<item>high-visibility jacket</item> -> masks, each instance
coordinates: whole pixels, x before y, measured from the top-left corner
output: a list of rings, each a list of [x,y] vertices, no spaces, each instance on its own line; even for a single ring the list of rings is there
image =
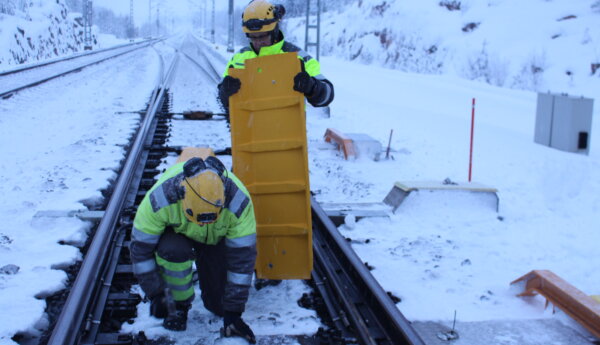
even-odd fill
[[[293,52],[298,52],[298,58],[304,62],[305,70],[310,76],[315,78],[316,82],[315,90],[312,95],[307,95],[307,99],[310,104],[316,107],[323,107],[328,105],[333,101],[334,95],[334,91],[333,84],[322,75],[320,69],[320,63],[306,52],[295,45],[285,41],[282,32],[280,34],[278,42],[270,46],[262,47],[258,53],[250,46],[243,48],[232,56],[222,76],[225,77],[229,74],[229,68],[237,68],[241,69],[245,68],[245,60],[252,59],[258,57]],[[221,84],[219,84],[219,98],[224,107],[228,110],[228,97],[222,91]]]
[[[155,252],[160,238],[167,227],[195,241],[215,246],[220,240],[225,239],[228,281],[225,289],[223,305],[225,311],[243,311],[247,300],[256,258],[256,224],[253,206],[249,193],[240,180],[231,172],[226,169],[223,173],[225,192],[225,204],[217,220],[213,223],[201,226],[187,220],[182,207],[183,189],[180,185],[184,178],[183,171],[184,161],[168,168],[145,196],[138,209],[134,221],[130,249],[133,268],[143,290],[150,297],[159,294],[165,285],[160,281],[155,256]]]

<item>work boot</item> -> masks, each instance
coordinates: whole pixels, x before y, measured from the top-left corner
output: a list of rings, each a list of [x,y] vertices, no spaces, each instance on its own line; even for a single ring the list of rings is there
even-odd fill
[[[187,322],[188,312],[192,305],[188,303],[182,303],[176,302],[176,309],[174,313],[169,313],[163,322],[163,328],[174,331],[185,331],[187,326]]]
[[[255,279],[254,284],[257,291],[267,286],[275,286],[279,285],[282,281],[282,280],[260,279]]]

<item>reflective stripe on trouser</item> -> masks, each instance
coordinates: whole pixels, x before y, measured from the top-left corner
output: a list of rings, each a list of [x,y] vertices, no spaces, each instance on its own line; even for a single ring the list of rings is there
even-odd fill
[[[192,282],[192,276],[193,272],[192,268],[193,260],[178,263],[176,262],[170,262],[160,257],[157,252],[156,257],[156,261],[163,279],[170,290],[175,301],[192,301],[194,297],[194,290]]]
[[[221,240],[217,245],[208,245],[194,241],[181,234],[175,233],[172,229],[168,229],[161,237],[155,257],[162,277],[170,288],[176,301],[192,301],[194,297],[194,291],[192,283],[192,260],[196,259],[201,295],[205,308],[219,316],[223,316],[223,300],[227,278],[225,241]]]

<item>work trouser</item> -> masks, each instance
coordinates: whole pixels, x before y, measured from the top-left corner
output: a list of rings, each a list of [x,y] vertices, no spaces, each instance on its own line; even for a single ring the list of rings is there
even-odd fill
[[[221,240],[217,245],[208,245],[194,241],[181,234],[176,233],[171,229],[167,229],[159,240],[156,255],[156,261],[161,275],[172,294],[175,301],[181,303],[191,303],[194,298],[194,291],[192,278],[193,272],[192,264],[195,259],[197,269],[202,298],[205,308],[219,316],[223,316],[223,298],[227,276],[225,249],[225,241]]]

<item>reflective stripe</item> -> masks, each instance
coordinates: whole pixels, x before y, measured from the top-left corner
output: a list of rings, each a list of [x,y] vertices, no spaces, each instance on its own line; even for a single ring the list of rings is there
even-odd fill
[[[182,271],[176,271],[167,269],[163,267],[161,267],[163,274],[171,277],[178,278],[184,278],[191,274],[193,270],[191,266],[190,267]]]
[[[150,201],[154,212],[156,212],[164,207],[168,206],[169,205],[168,201],[164,192],[163,185],[159,185],[150,195]]]
[[[156,269],[156,263],[154,259],[150,259],[148,260],[143,261],[136,263],[135,262],[132,266],[133,271],[136,275],[150,272]]]
[[[251,246],[256,244],[256,234],[252,234],[245,236],[231,239],[227,237],[225,243],[227,247],[232,248],[238,248]]]
[[[233,283],[237,285],[242,285],[247,286],[251,285],[252,279],[252,274],[242,274],[229,271],[227,271],[227,281]]]
[[[297,52],[300,57],[306,62],[307,62],[313,58],[304,50],[300,50]]]
[[[229,202],[229,207],[228,207],[232,213],[239,217],[241,214],[240,209],[242,205],[247,198],[247,197],[242,190],[238,189],[235,194],[230,203]]]
[[[321,74],[319,74],[315,76],[313,77],[319,80],[323,80],[327,79]]]
[[[181,262],[175,262],[169,261],[163,258],[157,253],[156,254],[156,260],[159,266],[160,266],[166,269],[176,271],[184,271],[191,267],[192,267],[193,260],[188,260]]]
[[[194,298],[194,290],[191,286],[191,288],[185,291],[183,291],[171,290],[171,294],[172,294],[175,301],[182,302],[192,302]]]
[[[148,234],[138,229],[134,226],[132,232],[132,237],[134,241],[142,242],[145,243],[150,244],[154,244],[158,243],[159,240],[161,235],[156,235]]]
[[[177,291],[185,291],[192,288],[193,284],[191,281],[190,282],[183,285],[177,285],[167,282],[166,285],[171,289]]]

